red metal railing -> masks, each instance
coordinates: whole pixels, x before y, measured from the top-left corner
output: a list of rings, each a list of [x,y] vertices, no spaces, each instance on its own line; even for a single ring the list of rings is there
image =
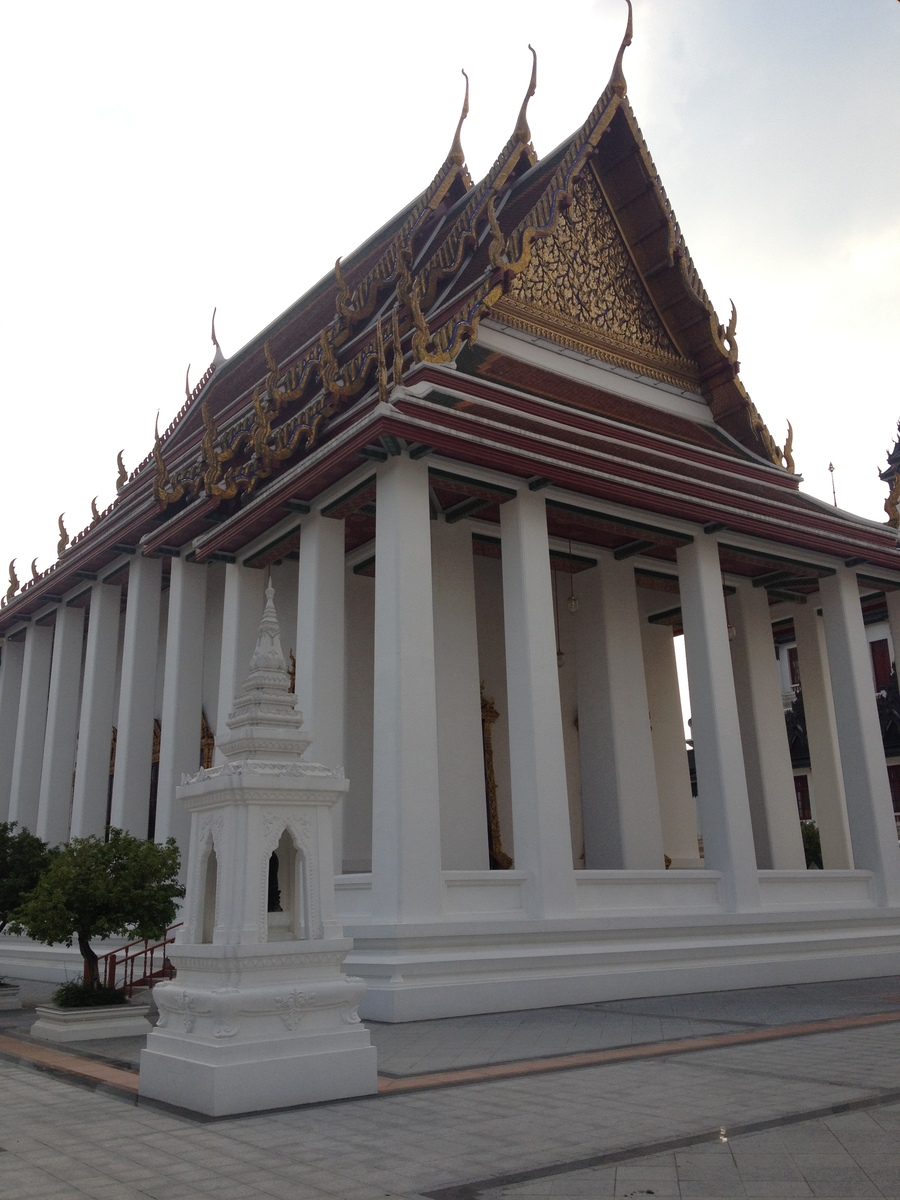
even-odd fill
[[[145,939],[140,939],[98,957],[98,965],[102,986],[123,990],[129,998],[136,988],[149,985],[154,981],[173,978],[175,971],[165,952],[165,947],[175,941],[175,930],[181,926],[180,922],[166,929],[163,939],[155,942]],[[85,980],[87,983],[87,967],[85,967]]]

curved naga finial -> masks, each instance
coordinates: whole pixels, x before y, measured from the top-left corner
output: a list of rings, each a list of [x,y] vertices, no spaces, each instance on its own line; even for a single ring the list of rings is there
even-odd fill
[[[91,501],[92,524],[96,524],[100,519],[100,513],[97,507],[97,495]]]
[[[792,452],[793,442],[793,431],[791,422],[787,421],[787,435],[783,450],[783,457],[786,470],[791,474],[795,474],[795,466]]]
[[[537,58],[535,49],[529,44],[528,48],[531,52],[533,57],[532,71],[529,86],[522,104],[513,136],[521,143],[527,146],[531,144],[531,134],[527,119],[527,107],[530,99],[536,92],[536,74]]]
[[[124,450],[119,450],[117,457],[118,474],[116,482],[116,488],[117,494],[121,492],[127,482],[128,476],[123,460],[123,456]]]
[[[40,574],[37,569],[37,558],[32,560],[31,566],[32,580],[36,582],[40,579]]]
[[[216,335],[215,322],[217,307],[214,307],[211,324],[211,339],[215,348],[215,352],[212,366],[216,367],[224,363],[226,359]]]
[[[185,381],[185,390],[186,400],[189,402],[191,399],[191,392],[190,388],[189,381],[190,364],[189,363],[186,370]]]
[[[469,112],[469,77],[463,68],[461,73],[466,80],[463,106],[449,154],[448,159],[460,166],[464,166],[465,158],[461,142],[461,133],[463,124]]]
[[[609,84],[618,94],[624,96],[627,90],[627,85],[624,74],[623,63],[625,50],[631,45],[633,38],[633,14],[631,0],[626,0],[628,8],[628,16],[625,34],[615,61]]]
[[[16,559],[12,559],[9,564],[9,586],[6,595],[6,600],[11,600],[18,590],[20,585],[15,569],[15,565]]]
[[[58,520],[58,527],[60,536],[57,546],[57,554],[60,556],[69,544],[69,536],[63,521],[64,513],[60,513]]]

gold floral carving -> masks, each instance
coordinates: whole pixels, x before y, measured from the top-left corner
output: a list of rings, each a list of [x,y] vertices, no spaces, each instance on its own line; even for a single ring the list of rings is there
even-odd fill
[[[900,472],[892,478],[889,495],[884,504],[884,510],[888,517],[887,524],[895,529],[900,527]]]
[[[500,716],[492,699],[485,696],[483,681],[481,691],[481,709],[484,763],[489,843],[489,855],[491,866],[497,869],[510,869],[513,865],[513,859],[503,851],[502,845],[497,798],[497,787],[494,769],[493,748],[493,726]]]
[[[619,361],[623,358],[641,372],[650,364],[683,377],[693,374],[692,365],[678,353],[652,303],[593,174],[586,170],[574,185],[572,202],[552,233],[534,242],[525,270],[513,278],[508,295],[497,307],[498,314],[527,320],[556,341],[560,334],[570,345],[573,338],[586,351],[601,356],[608,347]]]

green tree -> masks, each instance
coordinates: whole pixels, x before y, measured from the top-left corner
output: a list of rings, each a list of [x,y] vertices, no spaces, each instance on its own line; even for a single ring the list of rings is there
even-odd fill
[[[17,829],[16,823],[0,822],[0,933],[4,930],[14,912],[36,886],[42,874],[49,864],[52,853],[46,843],[26,829]]]
[[[114,936],[157,939],[175,919],[178,899],[185,893],[178,881],[180,854],[174,838],[162,844],[137,838],[119,829],[110,828],[108,842],[95,836],[73,839],[57,851],[35,888],[14,915],[9,928],[46,944],[77,944],[86,966],[87,990],[98,993],[101,987],[97,956],[91,946],[91,939]]]

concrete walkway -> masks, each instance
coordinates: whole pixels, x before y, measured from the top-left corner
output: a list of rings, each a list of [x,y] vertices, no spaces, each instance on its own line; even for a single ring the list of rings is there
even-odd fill
[[[380,1094],[362,1099],[213,1122],[137,1102],[135,1065],[142,1040],[85,1043],[66,1051],[27,1038],[33,1012],[0,1013],[0,1200],[16,1197],[166,1198],[170,1200],[345,1197],[360,1200],[397,1196],[468,1200],[507,1197],[900,1197],[900,978],[892,978],[646,999],[389,1026],[369,1024],[379,1054]],[[25,1005],[47,998],[48,985],[24,984]]]

